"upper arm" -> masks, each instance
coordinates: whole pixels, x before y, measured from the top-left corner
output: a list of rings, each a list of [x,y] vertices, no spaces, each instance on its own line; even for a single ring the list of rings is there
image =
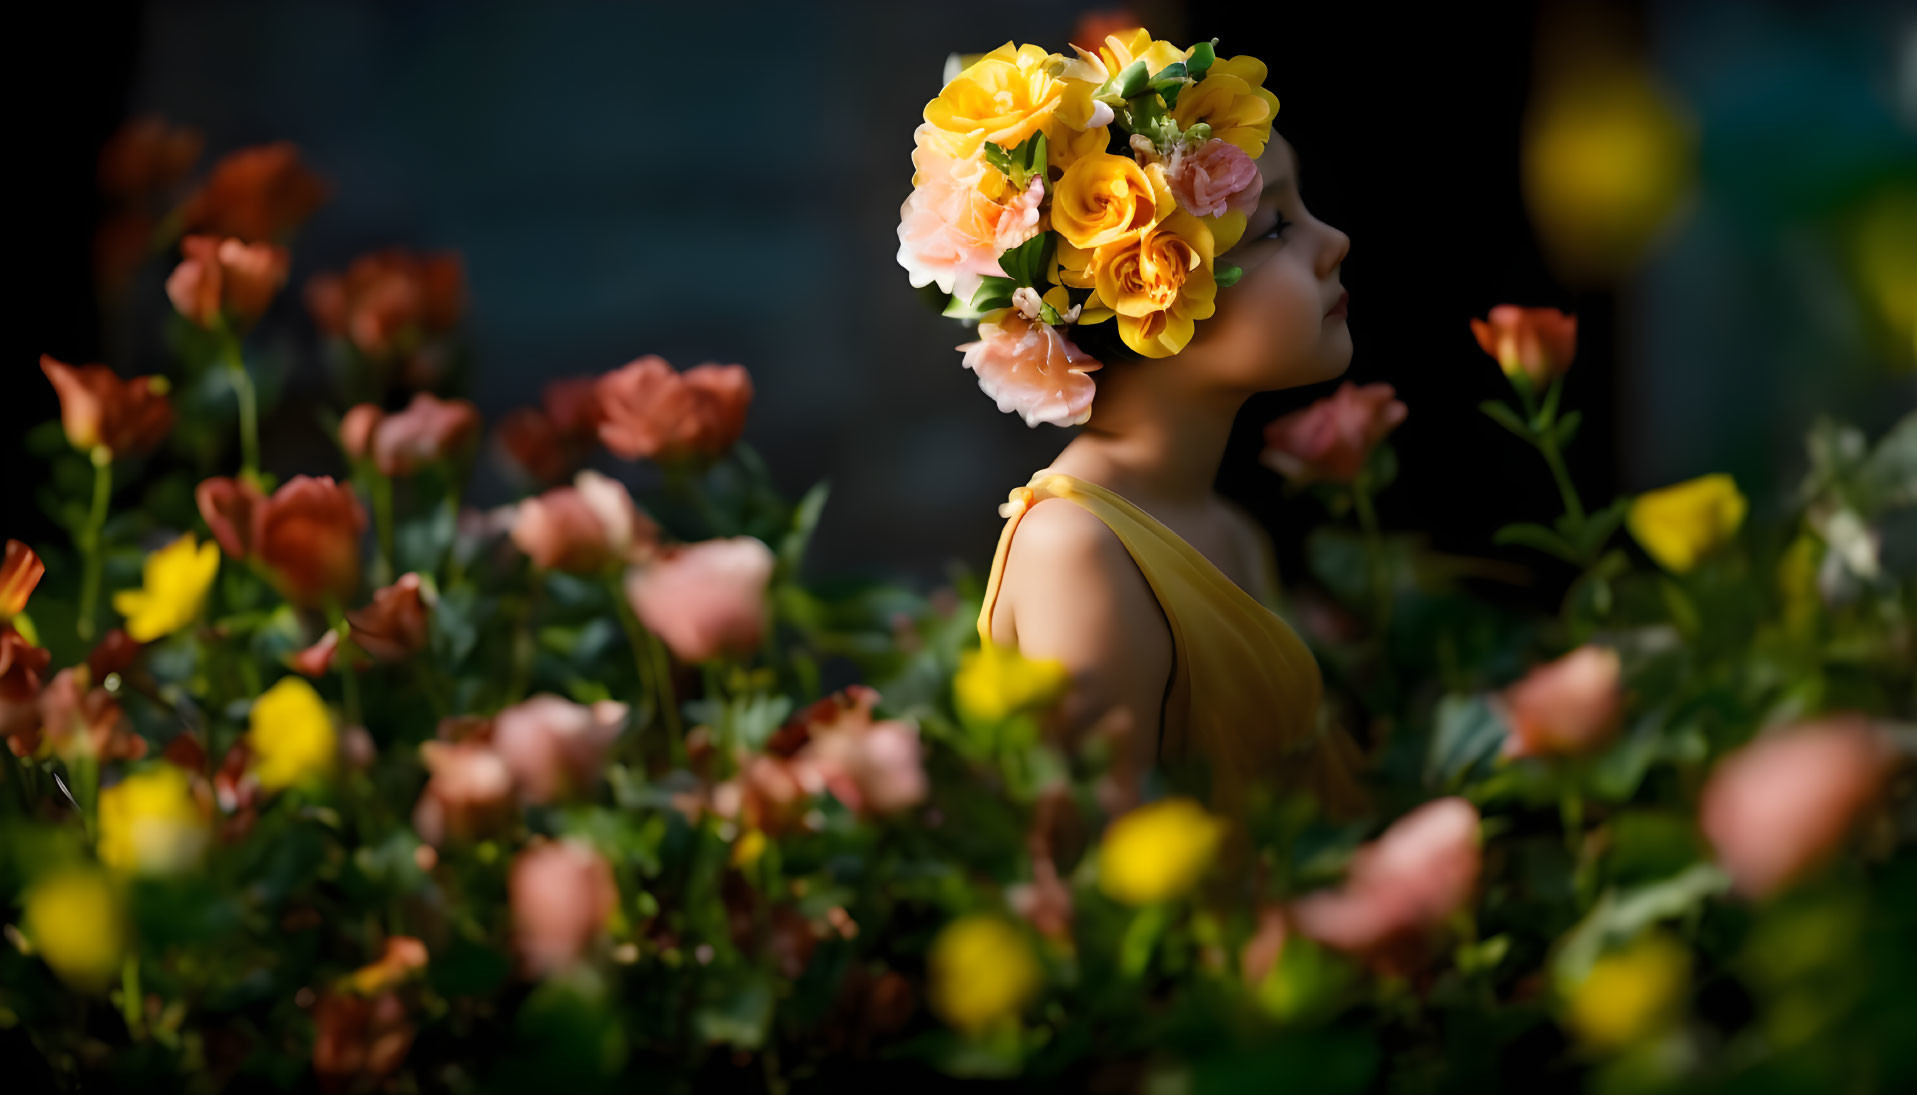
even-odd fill
[[[1172,639],[1155,595],[1117,535],[1093,514],[1065,499],[1043,499],[1024,514],[1009,549],[1000,594],[1010,598],[1011,631],[1021,652],[1029,657],[1056,659],[1065,665],[1074,682],[1062,710],[1070,734],[1078,735],[1118,709],[1129,724],[1134,754],[1148,763],[1157,746],[1162,701],[1172,666]]]

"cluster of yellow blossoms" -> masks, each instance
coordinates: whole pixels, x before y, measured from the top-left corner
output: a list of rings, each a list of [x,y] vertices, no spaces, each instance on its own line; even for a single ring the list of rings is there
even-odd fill
[[[1146,357],[1170,357],[1190,343],[1196,321],[1212,316],[1216,291],[1239,273],[1216,260],[1240,238],[1262,182],[1253,163],[1269,141],[1278,99],[1263,87],[1267,66],[1252,56],[1216,57],[1209,42],[1181,49],[1140,29],[1108,36],[1095,52],[1074,45],[1075,58],[1009,42],[965,65],[926,107],[916,136],[914,192],[901,209],[899,260],[919,288],[935,284],[947,298],[946,314],[1002,323],[1008,313],[1054,329],[1115,319],[1124,344]],[[1003,387],[980,369],[981,384],[1007,404]],[[1053,353],[1051,358],[1087,373],[1081,360]],[[1042,362],[1046,347],[1033,342],[1026,352]],[[1037,416],[1049,421],[1074,413],[1045,411]]]

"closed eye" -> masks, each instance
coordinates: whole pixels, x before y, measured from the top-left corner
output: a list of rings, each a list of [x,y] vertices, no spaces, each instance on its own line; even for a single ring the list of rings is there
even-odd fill
[[[1286,219],[1282,213],[1277,213],[1273,224],[1259,239],[1281,239],[1284,231],[1294,223]]]

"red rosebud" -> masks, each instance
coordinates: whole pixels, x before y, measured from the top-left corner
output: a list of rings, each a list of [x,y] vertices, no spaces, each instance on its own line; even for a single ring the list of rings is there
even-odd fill
[[[139,377],[124,381],[104,365],[69,366],[43,353],[40,365],[59,395],[63,428],[71,446],[84,453],[101,446],[117,457],[149,450],[163,440],[173,424],[173,410],[166,396],[167,384],[162,377]]]

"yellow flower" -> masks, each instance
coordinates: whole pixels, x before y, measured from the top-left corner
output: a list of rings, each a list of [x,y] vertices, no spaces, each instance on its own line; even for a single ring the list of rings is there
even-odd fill
[[[313,687],[299,677],[284,677],[253,702],[246,742],[254,755],[254,770],[262,787],[270,791],[315,782],[329,776],[335,762],[337,738],[332,715]]]
[[[1627,525],[1633,536],[1659,564],[1676,573],[1688,572],[1701,557],[1733,538],[1747,512],[1747,503],[1730,476],[1719,472],[1641,495],[1632,502],[1627,514]]]
[[[1207,71],[1203,80],[1184,89],[1172,111],[1173,118],[1183,130],[1200,123],[1209,123],[1214,137],[1238,146],[1254,159],[1260,156],[1269,140],[1273,120],[1279,108],[1278,98],[1262,86],[1267,74],[1266,64],[1254,57],[1243,55],[1217,59]]]
[[[1118,902],[1138,906],[1174,899],[1190,891],[1210,865],[1225,831],[1222,823],[1189,798],[1169,798],[1139,807],[1116,819],[1106,830],[1099,855],[1099,879],[1101,891]]]
[[[1069,244],[1081,249],[1094,249],[1151,227],[1177,207],[1161,168],[1149,174],[1130,157],[1097,152],[1074,161],[1053,188],[1051,224]]]
[[[1627,946],[1597,959],[1584,979],[1568,996],[1566,1018],[1587,1045],[1606,1050],[1624,1048],[1666,1027],[1675,1016],[1690,977],[1691,958],[1688,950],[1665,933],[1655,932],[1639,938]]]
[[[126,632],[137,642],[151,642],[190,625],[200,613],[219,566],[220,550],[215,541],[197,546],[190,532],[148,556],[143,565],[143,589],[118,592],[113,598],[114,609],[126,618]]]
[[[1136,60],[1144,59],[1147,75],[1154,75],[1174,63],[1189,59],[1190,49],[1181,49],[1166,40],[1155,40],[1145,28],[1137,28],[1107,36],[1097,50],[1097,58],[1106,73],[1099,80],[1118,74]],[[1087,56],[1081,50],[1081,57]]]
[[[1009,41],[957,74],[925,108],[923,118],[939,132],[942,150],[955,159],[966,159],[978,154],[986,141],[1010,150],[1040,131],[1046,132],[1049,144],[1069,140],[1076,132],[1086,129],[1094,116],[1093,84],[1059,77],[1064,61],[1034,45],[1016,46]]]
[[[1018,712],[1044,706],[1059,697],[1070,679],[1063,664],[1057,660],[1024,658],[1014,646],[986,642],[980,649],[963,652],[954,681],[954,697],[960,712],[986,723],[1000,721]]]
[[[1060,280],[1067,285],[1095,288],[1080,323],[1098,322],[1108,311],[1117,315],[1121,339],[1136,352],[1151,358],[1169,357],[1183,349],[1192,338],[1197,320],[1209,318],[1215,310],[1214,236],[1203,220],[1176,209],[1153,227],[1087,252],[1063,242],[1059,248]]]
[[[33,883],[25,897],[21,926],[47,964],[70,986],[87,992],[104,988],[118,971],[126,944],[126,925],[118,891],[105,873],[89,868],[69,868]]]
[[[181,872],[198,865],[211,836],[207,819],[194,795],[186,772],[171,764],[158,764],[133,773],[100,794],[98,802],[99,831],[98,854],[102,864],[121,872],[165,874]]]
[[[949,1024],[969,1034],[980,1032],[1015,1018],[1039,988],[1040,970],[1024,935],[1002,919],[989,915],[969,915],[947,925],[934,942],[928,956],[928,996],[933,1009]]]

